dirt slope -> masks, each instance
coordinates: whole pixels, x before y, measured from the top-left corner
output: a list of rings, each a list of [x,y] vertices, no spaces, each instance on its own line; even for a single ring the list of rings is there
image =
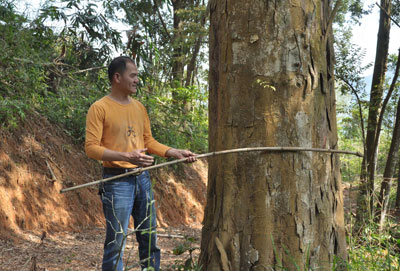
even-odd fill
[[[86,158],[82,146],[76,146],[60,127],[51,124],[43,117],[35,113],[20,125],[16,131],[12,132],[0,130],[0,234],[4,236],[12,233],[17,234],[27,230],[53,231],[78,231],[84,228],[104,225],[101,208],[96,186],[62,194],[58,193],[60,189],[101,178],[101,168],[99,163]],[[205,203],[206,179],[206,164],[197,161],[193,166],[184,165],[179,176],[174,175],[171,169],[164,169],[157,172],[150,172],[153,178],[158,209],[159,225],[165,227],[169,225],[186,225],[199,227],[203,216],[203,207]]]

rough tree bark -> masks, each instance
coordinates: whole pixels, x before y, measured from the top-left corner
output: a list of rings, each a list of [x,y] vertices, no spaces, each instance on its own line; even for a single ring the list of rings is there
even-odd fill
[[[210,4],[210,68],[209,79],[210,87],[209,110],[210,117],[209,138],[210,151],[242,147],[265,146],[295,146],[333,149],[337,147],[337,135],[334,86],[332,32],[327,34],[327,23],[331,14],[329,5],[331,1],[293,0],[270,1],[252,0],[212,0]],[[346,260],[346,247],[343,216],[343,204],[338,156],[307,152],[274,154],[268,153],[241,154],[212,158],[209,163],[209,175],[208,192],[202,236],[200,263],[204,270],[270,270],[281,267],[290,270],[317,268],[329,271],[335,256]]]
[[[376,160],[379,140],[378,123],[378,119],[382,104],[383,88],[387,66],[390,30],[390,19],[385,12],[391,13],[391,0],[381,0],[381,6],[384,10],[380,9],[380,18],[377,43],[376,55],[374,67],[370,97],[366,142],[366,153],[362,163],[361,180],[362,184],[359,202],[359,207],[357,213],[358,220],[360,220],[364,217],[366,213],[373,214],[373,203],[374,181],[376,166]],[[363,203],[365,195],[366,196],[368,207]]]

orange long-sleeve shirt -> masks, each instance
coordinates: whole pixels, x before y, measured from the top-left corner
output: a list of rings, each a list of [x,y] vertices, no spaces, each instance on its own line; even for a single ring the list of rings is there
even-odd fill
[[[169,147],[159,143],[152,136],[150,127],[150,123],[147,112],[144,106],[138,101],[131,99],[131,103],[127,104],[120,104],[106,96],[92,104],[87,114],[86,123],[86,128],[85,151],[89,157],[98,160],[102,160],[105,149],[122,152],[129,152],[138,149],[147,148],[149,153],[156,154],[164,157]],[[122,161],[103,161],[103,167],[111,167],[132,168],[136,166],[128,162]]]

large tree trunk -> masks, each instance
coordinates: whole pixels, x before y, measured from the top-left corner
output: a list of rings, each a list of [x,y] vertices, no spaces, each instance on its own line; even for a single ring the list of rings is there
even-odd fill
[[[226,1],[210,1],[210,98],[209,102],[210,124],[209,135],[210,151],[243,147],[266,146],[291,146],[325,148],[337,148],[332,38],[330,34],[325,35],[330,12],[329,1],[296,0],[268,1],[248,0]],[[296,264],[301,271],[310,268],[330,269],[335,256],[346,260],[346,248],[343,215],[343,204],[338,156],[308,152],[304,153],[259,153],[222,156],[210,159],[209,168],[208,197],[203,226],[200,262],[204,270],[269,270],[281,267],[294,271]]]
[[[385,11],[390,14],[391,10],[391,0],[381,0],[381,6],[386,11],[380,10],[380,20],[378,34],[376,54],[370,97],[367,131],[366,142],[366,155],[363,160],[363,164],[362,168],[361,177],[362,186],[360,196],[366,197],[368,205],[363,204],[364,199],[359,200],[358,218],[361,219],[366,213],[373,214],[373,204],[374,180],[376,167],[378,143],[380,135],[378,131],[378,119],[382,103],[383,89],[387,67],[387,63],[390,31],[390,18],[386,15]]]

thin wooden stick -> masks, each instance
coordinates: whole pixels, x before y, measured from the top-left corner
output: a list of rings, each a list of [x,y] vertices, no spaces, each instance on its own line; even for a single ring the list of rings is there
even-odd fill
[[[312,148],[290,147],[254,147],[252,148],[243,148],[212,152],[198,155],[196,155],[197,160],[198,159],[219,155],[232,153],[247,152],[261,151],[272,152],[304,152],[308,151],[313,152],[336,153],[343,154],[355,155],[360,157],[364,156],[359,152],[346,151],[340,150],[330,149]],[[140,168],[134,169],[132,171],[117,175],[107,178],[91,182],[60,190],[60,193],[64,193],[72,190],[102,183],[106,182],[131,175],[138,175],[144,171],[150,170],[175,164],[185,162],[189,158],[184,158],[155,165],[144,168]]]
[[[45,161],[51,175],[53,183],[55,181],[57,181],[57,179],[54,173],[47,160],[47,158]]]
[[[88,68],[83,70],[79,70],[74,72],[71,72],[71,75],[73,75],[86,72],[96,70],[108,68],[105,66],[98,66],[100,67],[96,67]]]

